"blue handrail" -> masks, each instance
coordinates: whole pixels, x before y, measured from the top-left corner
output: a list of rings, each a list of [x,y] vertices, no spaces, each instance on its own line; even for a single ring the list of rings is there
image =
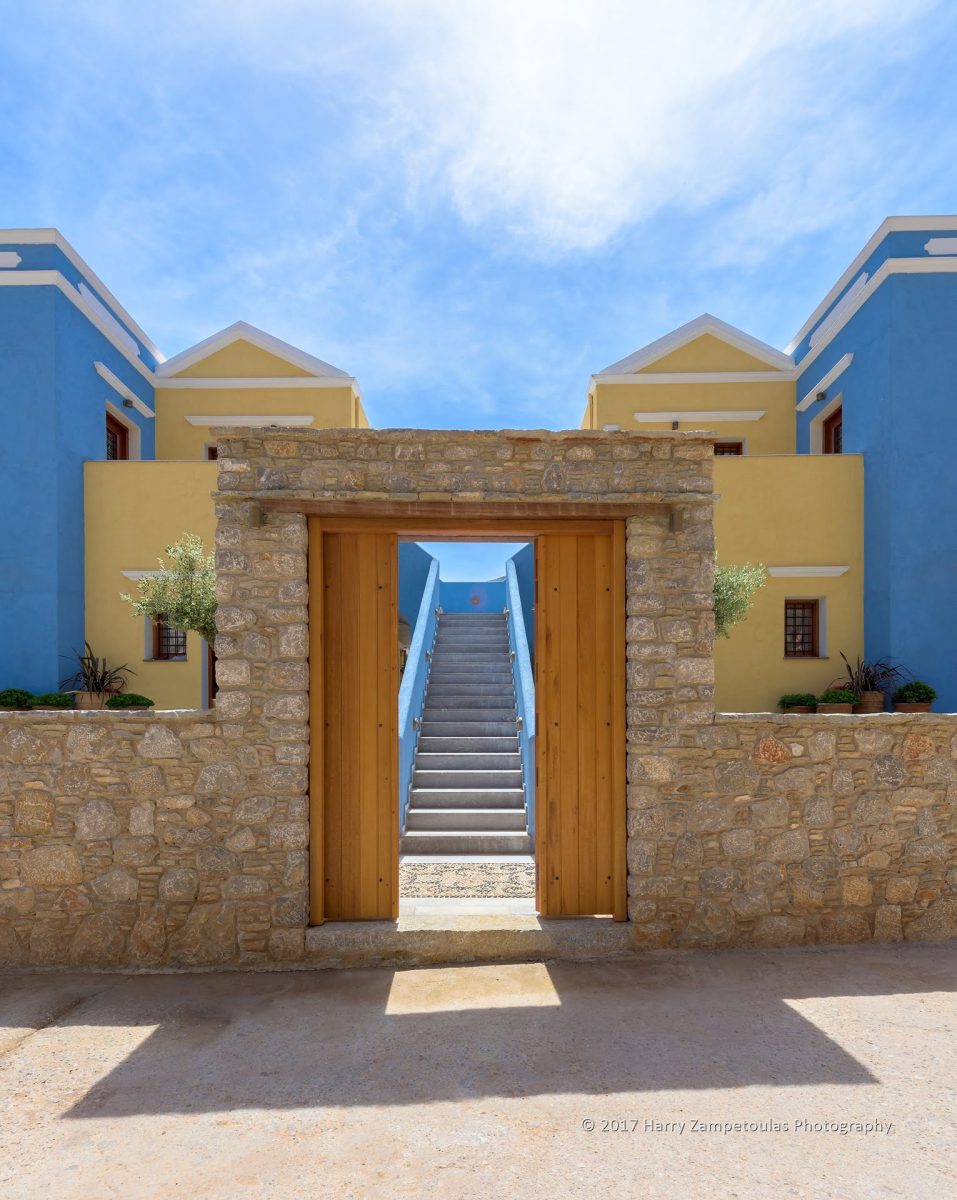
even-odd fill
[[[516,569],[512,559],[506,562],[506,579],[509,643],[513,652],[512,667],[518,714],[520,721],[518,729],[529,833],[534,837],[535,759],[535,701],[534,678]]]
[[[400,685],[398,699],[399,752],[399,813],[400,829],[404,827],[406,809],[408,805],[411,780],[430,663],[427,655],[432,649],[435,636],[439,591],[439,563],[436,558],[431,564],[423,592]]]

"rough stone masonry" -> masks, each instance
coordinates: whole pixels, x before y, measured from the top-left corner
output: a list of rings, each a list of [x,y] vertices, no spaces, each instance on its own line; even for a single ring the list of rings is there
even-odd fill
[[[217,529],[219,694],[215,713],[0,713],[0,965],[188,966],[323,963],[323,943],[307,936],[309,689],[306,519],[295,503],[313,500],[615,502],[635,505],[626,523],[628,819],[629,913],[636,946],[712,946],[955,936],[957,932],[957,840],[953,809],[957,718],[713,717],[713,542],[710,438],[688,434],[311,430],[230,431],[220,441]],[[292,511],[271,511],[262,503],[273,498]]]

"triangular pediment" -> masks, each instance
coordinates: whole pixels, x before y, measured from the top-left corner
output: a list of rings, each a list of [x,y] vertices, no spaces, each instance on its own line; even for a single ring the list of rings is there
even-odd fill
[[[162,364],[155,373],[162,378],[324,378],[341,378],[346,386],[351,378],[346,373],[278,338],[243,322],[237,322]]]
[[[709,314],[704,314],[605,369],[597,376],[654,373],[766,372],[770,369],[791,370],[794,364],[788,355]]]

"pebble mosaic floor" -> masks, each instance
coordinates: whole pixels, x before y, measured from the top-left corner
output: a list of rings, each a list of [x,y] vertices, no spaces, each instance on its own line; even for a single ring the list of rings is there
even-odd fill
[[[535,891],[535,868],[531,858],[511,858],[506,861],[459,859],[406,858],[400,862],[400,898],[533,898]]]

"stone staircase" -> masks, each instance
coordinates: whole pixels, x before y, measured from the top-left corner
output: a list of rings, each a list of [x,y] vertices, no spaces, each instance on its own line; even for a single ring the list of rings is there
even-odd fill
[[[411,792],[401,844],[403,854],[452,855],[531,854],[532,848],[527,823],[506,615],[440,614],[425,698],[423,721],[416,749]]]

